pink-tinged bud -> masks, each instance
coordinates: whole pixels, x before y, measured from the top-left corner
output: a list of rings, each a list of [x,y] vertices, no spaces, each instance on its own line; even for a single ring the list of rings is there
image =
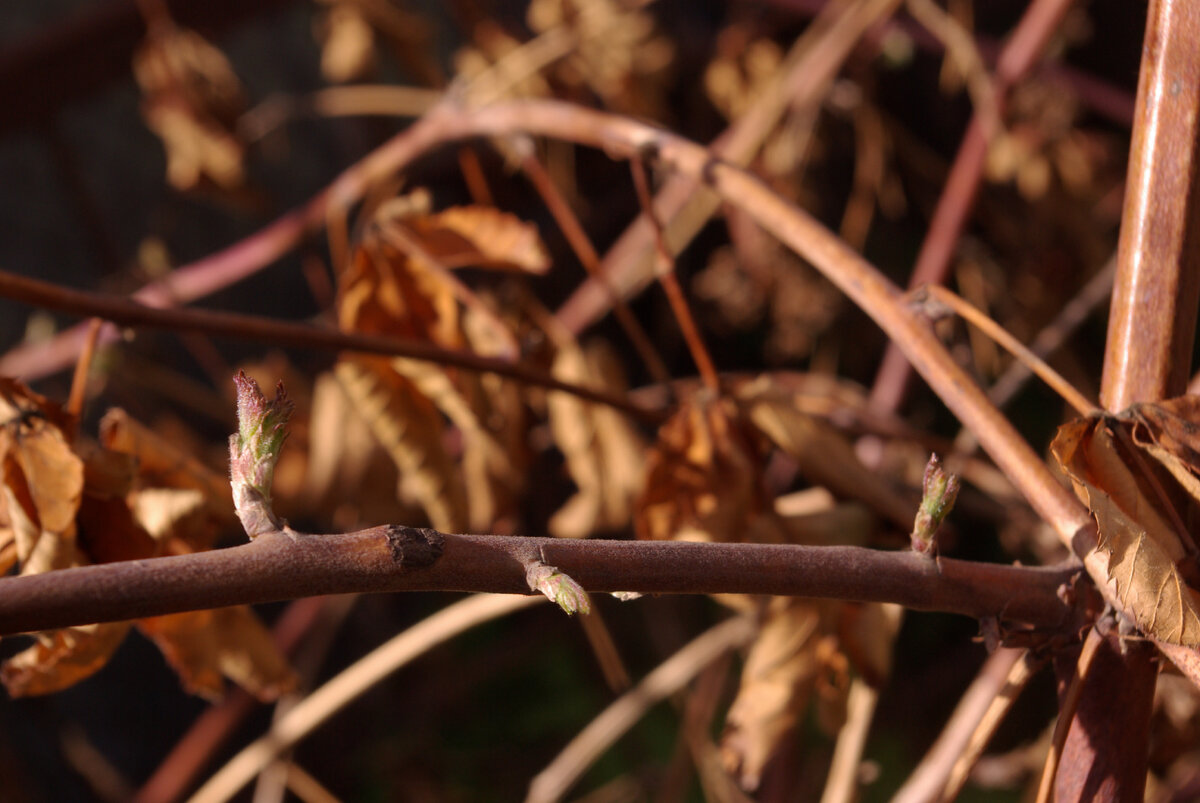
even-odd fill
[[[554,567],[539,561],[533,561],[526,566],[526,580],[531,590],[540,592],[569,614],[579,613],[590,614],[590,600],[585,590],[574,580]]]
[[[233,379],[237,388],[238,432],[230,437],[230,473],[235,508],[244,528],[251,539],[268,532],[279,531],[285,523],[275,515],[271,507],[271,490],[274,468],[287,434],[286,425],[294,409],[293,404],[287,397],[281,382],[277,386],[275,399],[267,401],[256,382],[240,371]]]
[[[936,535],[944,520],[954,506],[960,486],[958,475],[949,474],[944,471],[940,460],[936,454],[932,454],[925,470],[923,482],[923,494],[910,537],[913,550],[925,554],[933,553],[936,549]]]

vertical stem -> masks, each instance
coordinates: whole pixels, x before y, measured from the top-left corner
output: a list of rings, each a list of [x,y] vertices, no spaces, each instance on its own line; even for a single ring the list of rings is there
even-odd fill
[[[1200,290],[1200,202],[1195,181],[1200,144],[1200,46],[1200,6],[1183,0],[1153,0],[1149,10],[1118,253],[1118,274],[1113,295],[1102,389],[1103,404],[1110,410],[1120,410],[1135,402],[1169,397],[1182,393],[1187,384]]]
[[[1148,13],[1107,346],[1100,403],[1110,411],[1183,393],[1187,381],[1200,292],[1200,200],[1195,196],[1200,91],[1200,6],[1183,0],[1152,0]],[[1064,748],[1057,779],[1057,800],[1141,800],[1148,766],[1145,745],[1156,678],[1155,651],[1143,645],[1119,644],[1117,638],[1106,639],[1088,676]]]

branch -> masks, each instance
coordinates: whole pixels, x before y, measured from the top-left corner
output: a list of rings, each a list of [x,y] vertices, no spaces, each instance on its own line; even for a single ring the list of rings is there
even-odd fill
[[[693,594],[748,593],[896,603],[919,610],[940,611],[1055,628],[1071,625],[1075,613],[1056,595],[1060,586],[1069,582],[1078,569],[1007,566],[946,559],[935,562],[912,552],[888,552],[854,547],[591,540],[444,534],[432,530],[386,525],[346,534],[312,535],[289,532],[267,533],[242,546],[186,555],[110,563],[0,580],[0,636],[96,622],[126,620],[183,611],[338,593],[440,590],[527,594],[526,565],[539,560],[557,567],[590,592],[688,593]]]
[[[562,391],[590,401],[614,407],[648,423],[660,423],[664,417],[660,411],[637,405],[620,395],[563,381],[529,366],[465,351],[445,349],[428,342],[321,328],[314,325],[273,320],[257,316],[189,308],[159,309],[125,297],[70,289],[0,270],[0,296],[40,307],[82,316],[93,316],[126,326],[182,332],[196,332],[236,339],[266,342],[282,347],[352,351],[402,357],[504,376],[526,384]]]

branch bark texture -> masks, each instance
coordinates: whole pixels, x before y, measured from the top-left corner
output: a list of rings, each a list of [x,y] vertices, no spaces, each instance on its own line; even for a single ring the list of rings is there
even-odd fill
[[[1070,583],[1077,570],[993,565],[852,547],[585,540],[444,534],[431,530],[388,525],[341,535],[266,534],[243,546],[186,555],[97,565],[0,580],[0,635],[201,609],[336,593],[437,590],[528,594],[525,567],[535,559],[553,565],[591,592],[776,594],[861,601],[888,601],[919,610],[935,610],[1054,628],[1070,626],[1075,612],[1058,597],[1059,587]]]

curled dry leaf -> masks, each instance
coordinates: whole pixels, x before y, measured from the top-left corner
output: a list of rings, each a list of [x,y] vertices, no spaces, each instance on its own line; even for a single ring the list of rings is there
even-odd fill
[[[515,339],[499,318],[446,271],[450,268],[470,266],[544,274],[550,263],[535,229],[508,214],[487,207],[458,207],[431,214],[427,194],[418,192],[382,204],[339,281],[338,321],[344,329],[426,340],[450,349],[470,348],[479,353],[515,353]],[[386,360],[349,357],[342,359],[337,375],[402,473],[401,487],[424,508],[434,526],[444,529],[487,529],[513,504],[520,476],[520,442],[512,433],[524,431],[513,387],[427,363],[400,358]],[[462,463],[446,451],[444,415],[462,434]]]
[[[233,133],[237,118],[247,106],[240,83],[223,53],[194,31],[163,23],[152,26],[143,44],[134,55],[133,71],[143,94],[142,113],[148,126],[162,139],[167,155],[167,180],[178,190],[194,190],[207,181],[224,191],[240,187],[244,181],[243,146]]]
[[[56,405],[13,380],[0,380],[0,482],[8,520],[13,530],[17,556],[23,574],[34,574],[74,565],[75,560],[75,516],[79,508],[84,486],[84,463],[72,448],[62,428],[66,421]]]
[[[67,628],[38,634],[36,643],[4,662],[0,669],[0,679],[10,697],[16,697],[48,694],[65,689],[89,677],[104,666],[128,633],[130,625],[127,621]]]
[[[224,691],[223,677],[227,677],[263,701],[272,701],[295,686],[295,676],[276,647],[269,633],[248,606],[189,612],[138,620],[138,628],[160,648],[168,662],[178,673],[186,690],[210,700],[219,699]]]
[[[0,433],[4,467],[4,516],[11,524],[23,574],[99,562],[148,558],[170,551],[189,551],[210,546],[221,524],[232,522],[229,479],[214,473],[118,409],[111,411],[101,422],[101,444],[70,444],[54,422],[62,418],[55,405],[14,383],[0,380],[0,402],[17,414]],[[159,626],[153,636],[188,685],[201,694],[220,688],[219,672],[225,674],[265,699],[278,694],[290,676],[283,658],[248,608],[188,627],[182,620],[207,614],[182,614],[174,627]],[[129,631],[129,621],[69,628],[37,634],[35,644],[3,663],[0,678],[11,696],[50,693],[71,686],[103,667]]]
[[[1133,423],[1132,434],[1134,441],[1152,457],[1168,470],[1193,499],[1200,500],[1200,396],[1189,395],[1157,403],[1142,403],[1133,406],[1122,416]]]
[[[805,412],[788,391],[775,385],[769,377],[764,377],[740,390],[738,400],[748,418],[758,430],[780,449],[798,462],[801,473],[814,484],[824,486],[840,496],[859,500],[882,517],[905,529],[909,529],[917,502],[900,493],[878,473],[867,468],[858,458],[852,446],[826,423]]]
[[[84,460],[76,454],[62,429],[71,423],[58,406],[15,381],[0,378],[0,499],[11,536],[10,554],[25,575],[85,564],[87,560],[77,544],[78,527],[76,520],[84,495]],[[64,689],[100,670],[129,630],[127,624],[113,623],[72,628],[37,634],[35,643],[0,664],[0,678],[11,697],[44,694]]]
[[[411,381],[395,372],[387,360],[364,358],[342,358],[335,369],[338,380],[399,470],[402,496],[422,506],[435,529],[455,532],[465,528],[466,500],[465,491],[455,463],[447,451],[443,442],[445,427],[441,416],[430,400],[419,392]]]
[[[162,544],[176,538],[182,551],[202,551],[210,548],[221,530],[234,522],[229,477],[217,472],[131,417],[123,410],[115,408],[106,413],[100,424],[100,442],[109,451],[130,456],[137,465],[136,487],[129,492],[128,503],[139,525]]]
[[[793,730],[816,693],[819,697],[822,711],[833,712],[843,709],[848,683],[848,662],[838,646],[835,632],[838,606],[793,599],[780,598],[772,601],[761,630],[747,656],[737,696],[728,713],[721,741],[721,755],[726,767],[744,789],[753,790],[758,787],[763,769],[786,734]],[[825,723],[833,730],[839,725],[835,720]]]
[[[1076,493],[1096,518],[1100,537],[1095,549],[1109,554],[1109,576],[1117,598],[1142,631],[1162,641],[1192,647],[1200,646],[1200,595],[1188,585],[1179,566],[1191,561],[1180,534],[1160,512],[1165,501],[1153,485],[1158,481],[1140,466],[1145,466],[1120,437],[1130,422],[1107,416],[1074,420],[1061,427],[1051,447],[1054,457],[1073,482]]]
[[[644,488],[634,503],[634,522],[637,536],[642,539],[667,540],[740,541],[746,538],[752,519],[765,509],[760,462],[753,435],[744,424],[732,402],[701,390],[681,403],[678,411],[661,427],[647,459]]]
[[[591,404],[565,393],[553,392],[546,395],[549,420],[555,442],[564,455],[567,471],[579,490],[549,519],[548,530],[556,537],[581,538],[598,531],[621,529],[629,524],[634,497],[641,486],[646,444],[626,417],[606,406]],[[552,368],[555,378],[585,385],[600,385],[612,389],[624,387],[624,382],[614,356],[602,346],[590,347],[585,351],[571,340],[561,343]]]

